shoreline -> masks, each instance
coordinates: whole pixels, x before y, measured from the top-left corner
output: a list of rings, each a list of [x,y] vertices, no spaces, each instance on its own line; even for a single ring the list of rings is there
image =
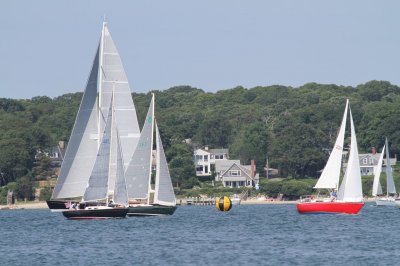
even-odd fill
[[[24,209],[47,209],[48,207],[46,203],[47,202],[20,202],[22,203],[18,203],[10,205],[0,205],[0,210],[5,210]],[[249,200],[244,200],[239,204],[244,205],[259,205],[280,204],[295,204],[299,201],[292,200],[294,201],[287,201],[271,200],[267,200],[247,199]],[[373,202],[376,200],[373,198],[368,198],[364,200],[366,201],[364,202]],[[179,206],[196,206],[194,205],[186,205],[182,199],[182,204]],[[177,199],[178,203],[180,199]]]

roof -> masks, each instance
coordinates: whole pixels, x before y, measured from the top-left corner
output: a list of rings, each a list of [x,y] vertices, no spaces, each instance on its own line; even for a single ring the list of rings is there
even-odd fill
[[[208,151],[212,154],[227,154],[229,153],[229,149],[222,148],[220,149],[209,149]]]

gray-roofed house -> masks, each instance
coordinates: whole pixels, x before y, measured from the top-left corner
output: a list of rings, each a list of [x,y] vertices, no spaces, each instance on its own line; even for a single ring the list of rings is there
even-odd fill
[[[224,187],[255,187],[259,182],[259,174],[255,172],[255,166],[253,160],[251,165],[241,165],[239,160],[227,160],[223,161],[217,161],[215,166],[216,168],[216,181],[222,181]]]
[[[373,175],[378,163],[381,153],[376,153],[376,149],[372,149],[372,153],[360,154],[359,155],[359,159],[361,175],[365,176],[368,175]],[[395,156],[394,158],[390,158],[390,165],[394,166],[397,162],[397,158]],[[383,161],[383,165],[382,170],[383,172],[386,171],[386,157]]]

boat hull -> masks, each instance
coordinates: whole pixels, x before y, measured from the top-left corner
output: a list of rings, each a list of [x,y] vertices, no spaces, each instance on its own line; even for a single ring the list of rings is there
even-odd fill
[[[375,201],[377,206],[396,206],[396,202],[394,198],[377,198]]]
[[[68,209],[68,206],[70,201],[60,200],[48,200],[46,201],[48,208],[52,211],[63,211]]]
[[[62,212],[65,217],[69,219],[82,220],[99,219],[120,218],[125,218],[128,211],[128,208],[110,208],[108,209],[100,208],[98,209],[93,209],[71,210],[67,210]]]
[[[175,211],[177,208],[177,206],[173,206],[153,205],[139,205],[135,206],[130,206],[128,209],[127,215],[128,217],[135,216],[151,216],[168,215],[172,215]]]
[[[298,212],[302,214],[315,213],[329,213],[336,214],[334,213],[343,214],[356,214],[361,210],[365,203],[361,202],[305,202],[303,203],[299,203],[297,204],[297,208]]]

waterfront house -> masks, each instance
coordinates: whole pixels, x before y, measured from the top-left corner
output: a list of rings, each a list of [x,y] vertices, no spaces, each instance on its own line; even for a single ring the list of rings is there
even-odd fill
[[[215,166],[216,170],[216,174],[215,181],[222,181],[224,187],[254,187],[258,185],[259,181],[259,174],[255,172],[255,165],[253,159],[251,165],[241,165],[240,160],[226,160],[222,161],[216,161]]]
[[[194,162],[196,169],[196,176],[211,176],[212,172],[212,166],[214,166],[216,162],[220,161],[227,160],[229,156],[229,150],[227,149],[209,149],[207,146],[203,149],[198,149],[194,151]]]

